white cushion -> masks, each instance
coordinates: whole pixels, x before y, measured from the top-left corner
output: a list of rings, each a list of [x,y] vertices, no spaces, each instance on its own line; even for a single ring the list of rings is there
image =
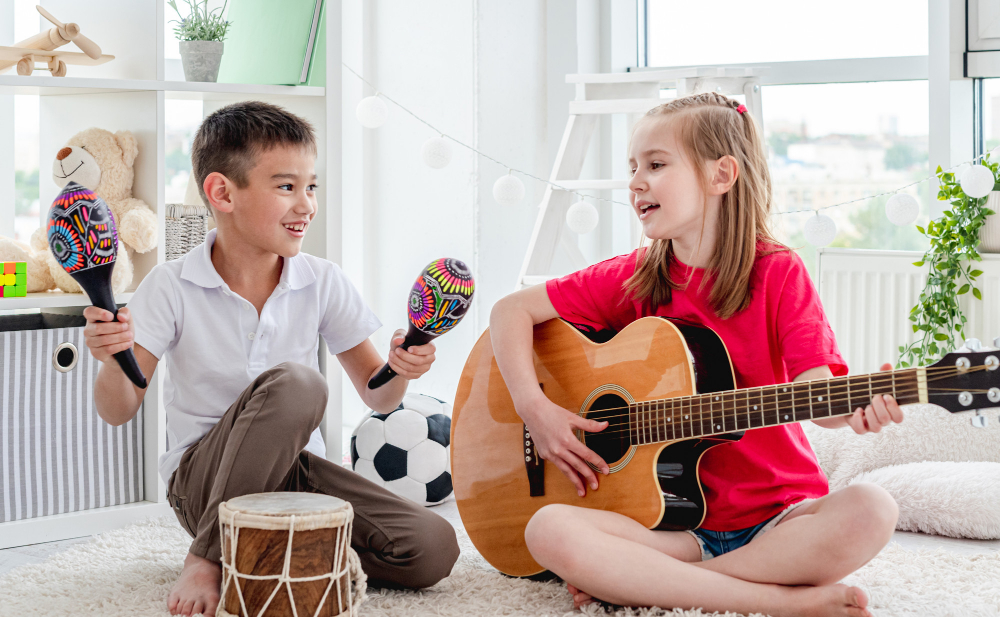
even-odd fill
[[[922,462],[890,466],[863,473],[854,478],[850,483],[867,482],[881,486],[896,500],[899,510],[898,530],[915,531],[954,537],[980,539],[1000,539],[1000,462]]]
[[[894,465],[927,461],[946,462],[974,461],[1000,463],[1000,426],[997,419],[999,411],[995,408],[984,412],[988,419],[987,428],[975,428],[970,424],[971,413],[952,414],[934,405],[912,405],[904,407],[904,422],[883,428],[881,432],[858,436],[851,428],[826,429],[804,421],[803,427],[830,481],[831,491],[845,487],[859,474]]]

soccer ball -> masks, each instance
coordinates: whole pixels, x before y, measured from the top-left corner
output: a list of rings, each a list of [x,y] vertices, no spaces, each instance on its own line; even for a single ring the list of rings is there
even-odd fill
[[[407,394],[397,409],[388,414],[371,411],[364,416],[351,436],[351,459],[353,469],[367,479],[401,496],[425,506],[438,504],[447,498],[453,490],[448,447],[450,442],[451,406],[443,401],[421,394]]]

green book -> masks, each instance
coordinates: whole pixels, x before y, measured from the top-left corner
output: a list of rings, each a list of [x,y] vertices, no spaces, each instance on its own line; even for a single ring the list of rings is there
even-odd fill
[[[231,0],[227,18],[230,23],[218,76],[218,83],[235,83],[289,85],[325,85],[325,0]]]

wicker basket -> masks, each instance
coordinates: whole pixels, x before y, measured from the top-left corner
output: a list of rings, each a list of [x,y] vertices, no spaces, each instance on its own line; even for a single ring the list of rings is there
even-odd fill
[[[204,241],[207,230],[207,221],[210,216],[208,208],[201,206],[190,206],[179,204],[167,204],[166,221],[166,242],[165,246],[166,260],[172,260],[181,257]]]

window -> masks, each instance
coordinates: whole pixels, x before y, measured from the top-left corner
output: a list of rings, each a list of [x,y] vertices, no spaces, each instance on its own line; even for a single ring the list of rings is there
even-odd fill
[[[194,136],[203,118],[203,105],[201,100],[166,99],[165,104],[164,148],[165,156],[165,204],[178,204],[183,203],[192,168],[190,156]]]
[[[926,55],[928,51],[927,0],[841,0],[837,2],[804,2],[800,0],[716,0],[712,2],[695,2],[676,0],[647,0],[647,64],[656,67],[719,64]],[[718,15],[738,16],[738,19],[717,19]]]
[[[765,86],[762,91],[762,105],[769,166],[774,187],[774,206],[776,213],[823,207],[893,190],[929,176],[928,149],[928,94],[926,81]],[[831,246],[874,249],[923,250],[926,240],[912,227],[895,227],[884,215],[886,196],[822,211],[836,222],[839,234]],[[780,239],[794,246],[806,245],[801,230],[809,213],[774,216],[774,225]],[[937,185],[929,180],[908,190],[920,201],[926,215],[931,189]]]
[[[646,38],[640,53],[650,67],[760,65],[764,70],[761,95],[765,139],[774,189],[774,212],[809,210],[894,190],[929,176],[928,135],[929,126],[926,57],[928,50],[928,0],[845,0],[837,4],[770,0],[751,3],[723,0],[707,4],[672,0],[645,0]],[[897,228],[884,217],[885,196],[822,211],[836,221],[838,232],[833,247],[923,250],[927,240],[912,227]],[[815,250],[805,242],[802,229],[811,212],[773,216],[772,224],[778,238],[796,248],[814,275]],[[906,190],[922,203],[922,219],[926,221],[937,184],[932,179]],[[740,19],[714,19],[717,14],[740,15]]]

